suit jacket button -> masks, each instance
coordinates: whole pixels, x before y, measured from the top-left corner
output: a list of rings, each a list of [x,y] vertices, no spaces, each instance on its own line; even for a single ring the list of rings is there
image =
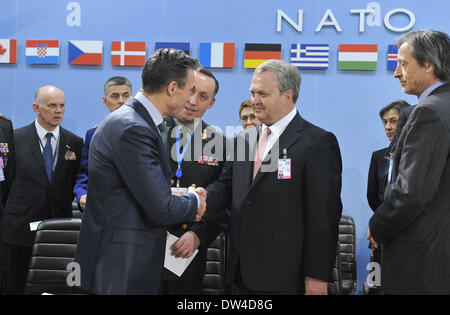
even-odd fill
[[[183,224],[182,227],[182,229],[186,229],[187,228],[187,224]]]
[[[249,201],[247,201],[246,204],[248,206],[250,206],[251,202]]]

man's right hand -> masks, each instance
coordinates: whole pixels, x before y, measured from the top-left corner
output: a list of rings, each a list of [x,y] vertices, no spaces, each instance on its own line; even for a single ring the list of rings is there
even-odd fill
[[[81,197],[79,201],[79,205],[80,203],[81,210],[84,210],[86,205],[86,200],[87,196],[86,194],[82,196]]]
[[[196,192],[200,199],[200,206],[198,209],[198,211],[195,218],[195,221],[200,221],[200,220],[206,209],[206,204],[207,194],[205,189],[200,187],[198,188],[189,187],[188,193],[189,192]]]

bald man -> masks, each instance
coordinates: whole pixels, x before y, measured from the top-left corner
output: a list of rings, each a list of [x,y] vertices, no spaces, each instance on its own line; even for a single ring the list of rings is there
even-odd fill
[[[65,109],[65,95],[59,88],[52,86],[45,86],[37,89],[32,107],[38,117],[34,122],[27,126],[14,131],[16,160],[15,169],[9,193],[6,202],[4,217],[4,250],[6,274],[6,294],[23,294],[25,290],[25,282],[31,255],[35,232],[31,231],[30,224],[51,218],[72,217],[73,188],[79,164],[83,140],[60,126]]]

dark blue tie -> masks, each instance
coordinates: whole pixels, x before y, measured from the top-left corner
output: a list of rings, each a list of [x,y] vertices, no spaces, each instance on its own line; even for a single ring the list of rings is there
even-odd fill
[[[53,137],[52,133],[47,133],[46,135],[47,141],[45,146],[43,150],[43,157],[47,174],[48,176],[49,181],[51,180],[53,168],[54,160],[51,143],[52,135]]]

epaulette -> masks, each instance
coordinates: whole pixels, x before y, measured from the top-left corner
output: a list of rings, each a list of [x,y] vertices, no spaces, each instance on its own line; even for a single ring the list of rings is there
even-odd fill
[[[0,114],[0,118],[2,118],[8,121],[11,121],[11,119],[6,116],[5,116],[2,114]]]

